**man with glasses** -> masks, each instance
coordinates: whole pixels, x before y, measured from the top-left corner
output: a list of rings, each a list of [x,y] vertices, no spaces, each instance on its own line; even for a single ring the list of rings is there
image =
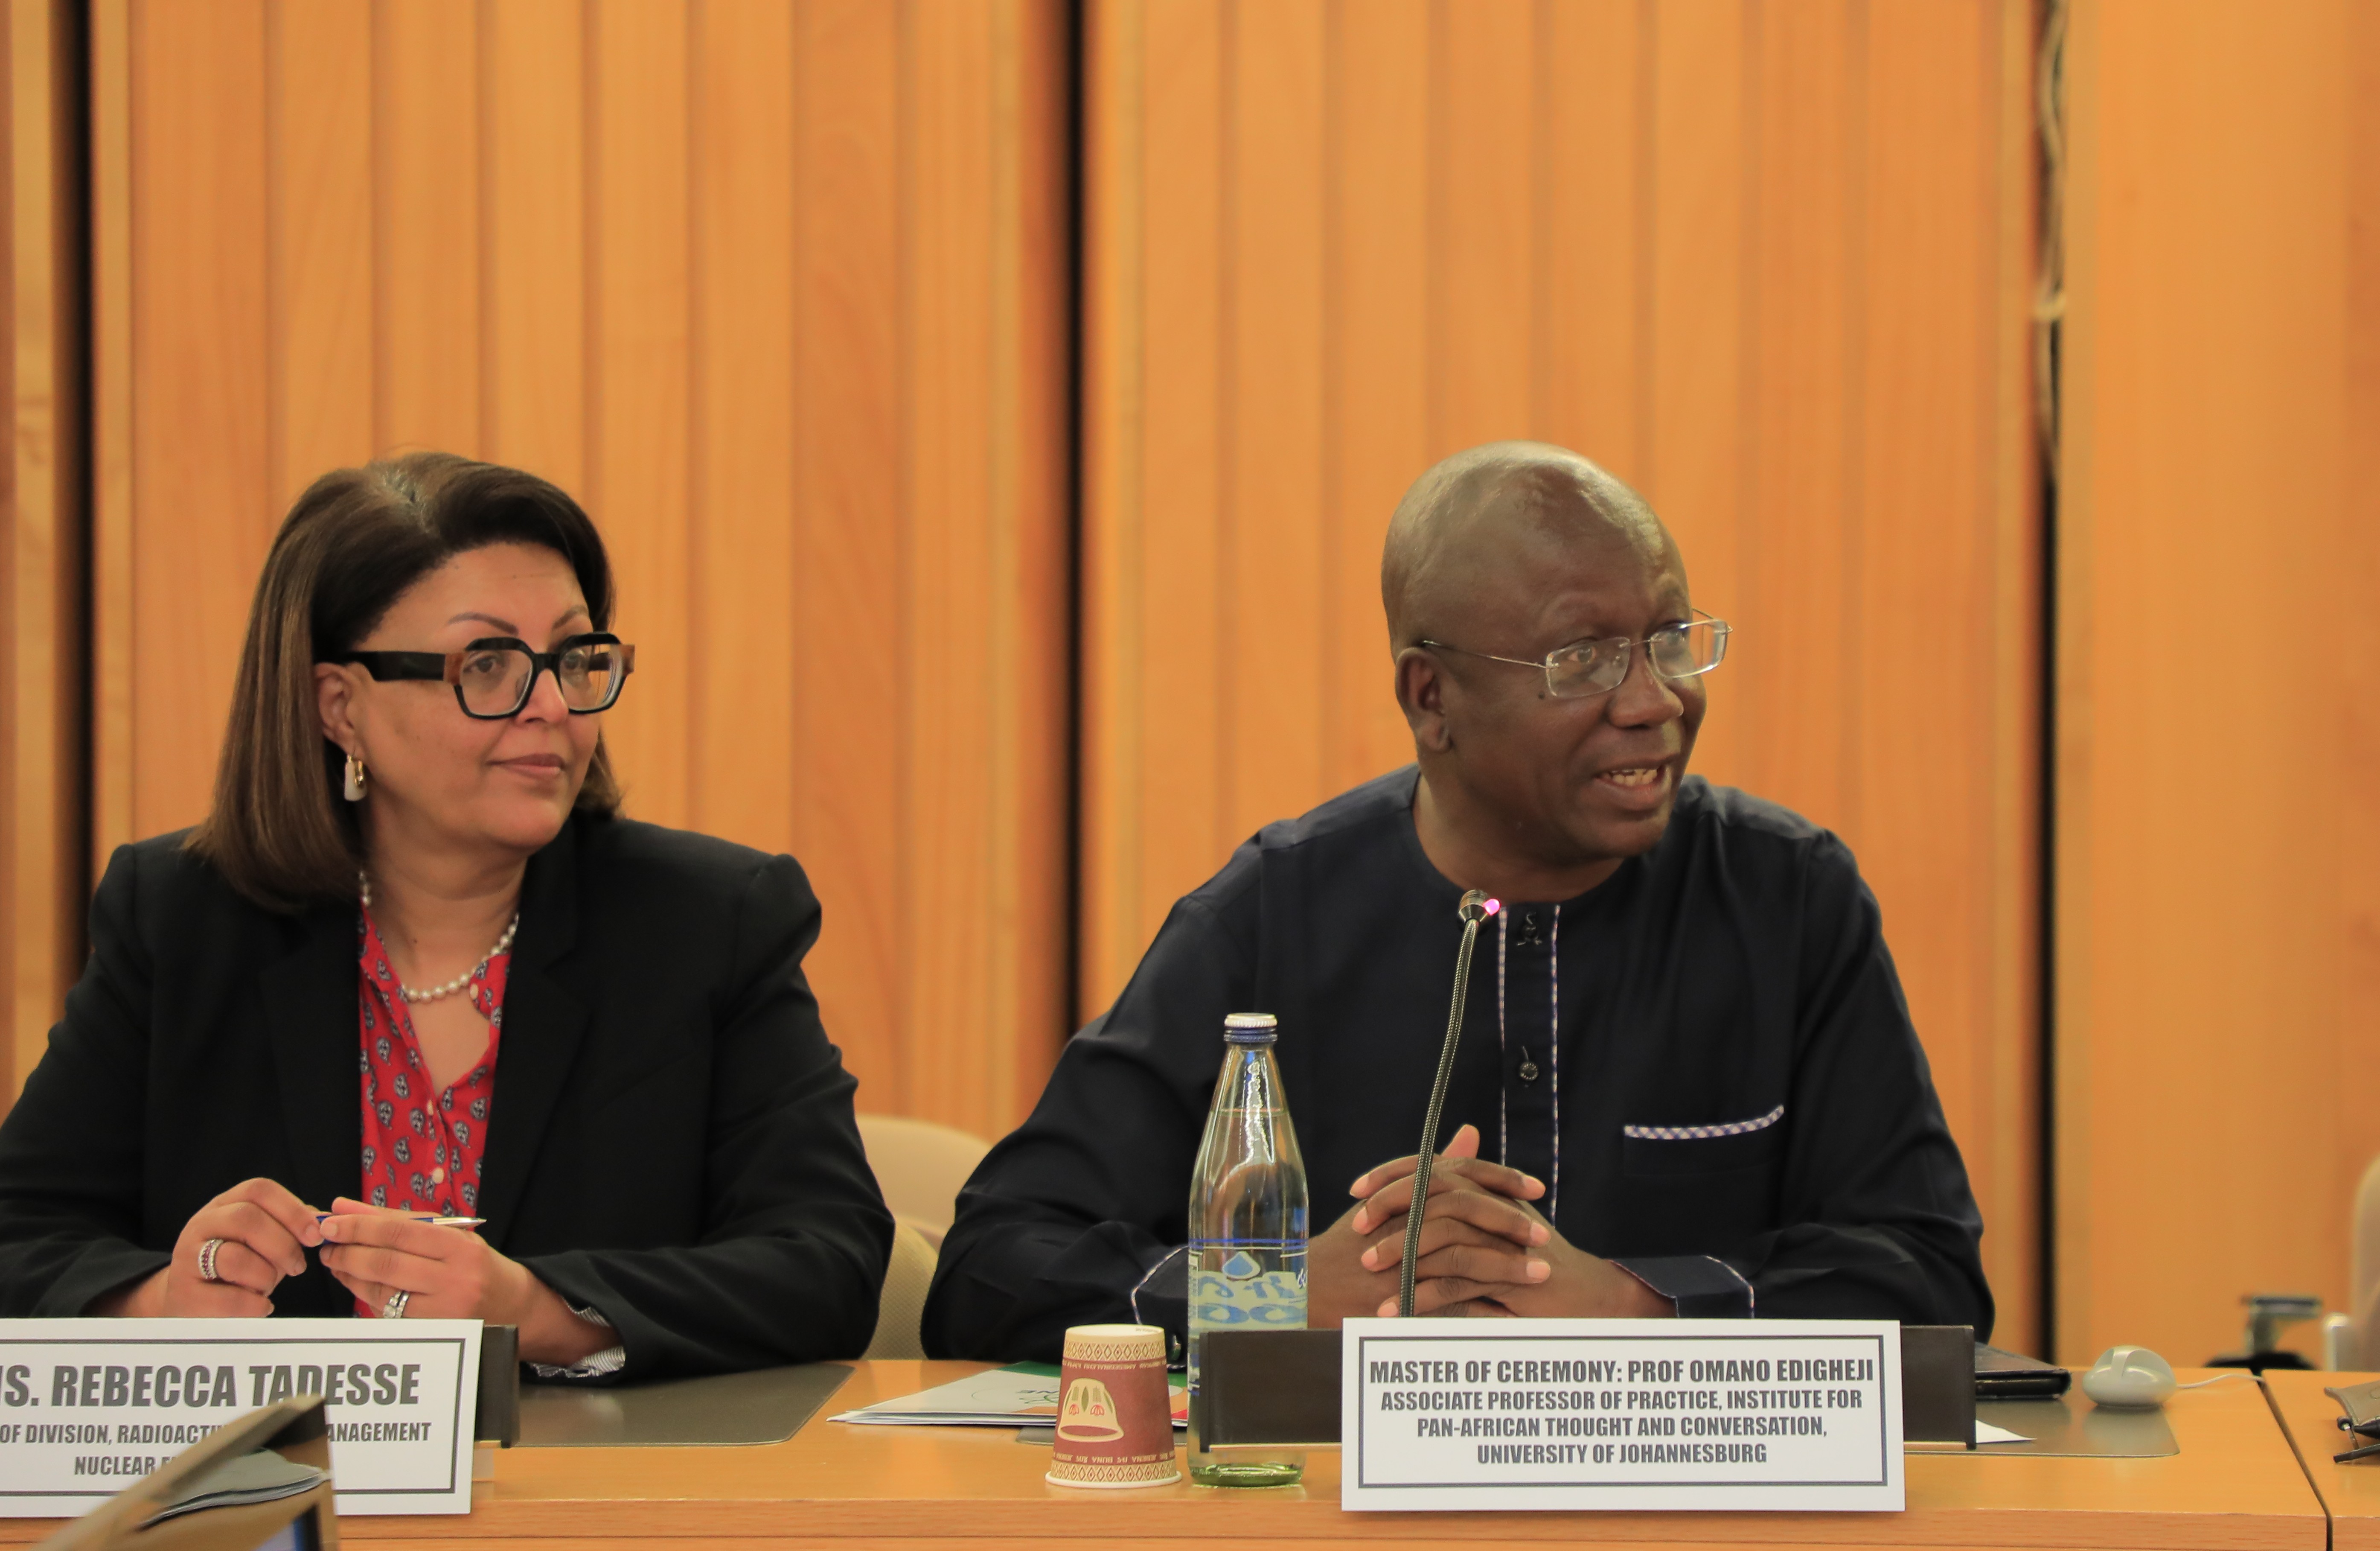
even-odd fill
[[[1451,457],[1418,480],[1391,519],[1381,573],[1399,695],[1418,762],[1261,832],[1173,910],[1118,1002],[1072,1041],[1032,1117],[990,1154],[963,1194],[925,1319],[927,1346],[939,1355],[1054,1360],[1068,1325],[1135,1317],[1182,1331],[1185,1204],[1228,1012],[1276,1013],[1283,1081],[1312,1184],[1309,1323],[1394,1312],[1413,1160],[1446,1017],[1460,896],[1476,887],[1500,902],[1485,925],[1444,1116],[1454,1134],[1433,1177],[1415,1266],[1417,1314],[1878,1316],[1990,1330],[1994,1310],[1978,1257],[1979,1216],[1884,944],[1876,905],[1840,840],[1783,809],[1685,774],[1730,629],[1692,606],[1679,546],[1638,495],[1582,457],[1540,444],[1494,444]]]

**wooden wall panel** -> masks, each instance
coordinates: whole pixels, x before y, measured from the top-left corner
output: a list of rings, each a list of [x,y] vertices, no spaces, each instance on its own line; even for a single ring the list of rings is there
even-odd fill
[[[588,85],[590,166],[586,213],[589,258],[586,499],[598,512],[638,512],[639,520],[613,523],[613,552],[631,589],[640,630],[659,640],[690,644],[638,667],[638,714],[605,729],[622,766],[638,772],[638,812],[656,822],[686,825],[695,706],[691,618],[694,276],[691,78],[696,39],[681,17],[669,6],[605,3],[588,18],[589,48],[596,66]]]
[[[2183,1362],[2238,1349],[2243,1293],[2304,1290],[2348,1307],[2348,1213],[2355,1180],[2380,1147],[2380,1081],[2368,1033],[2380,1000],[2379,627],[2380,498],[2374,451],[2380,384],[2380,7],[2348,0],[2247,10],[2214,1],[2082,0],[2069,53],[2073,145],[2058,577],[2057,1248],[2060,1354],[2079,1359],[2115,1340],[2147,1342]]]
[[[79,967],[84,900],[83,613],[84,534],[80,348],[83,273],[77,211],[82,167],[79,120],[82,110],[74,8],[61,0],[9,0],[0,10],[0,165],[5,168],[0,226],[0,415],[8,440],[0,458],[0,1094],[10,1095],[42,1051],[65,989]]]
[[[797,144],[784,61],[803,69],[791,10],[749,0],[732,8],[713,4],[696,13],[690,143],[696,191],[691,227],[691,511],[802,511],[806,503],[794,477],[808,426],[788,426],[787,401],[805,403],[795,320],[797,200],[812,191],[794,179]],[[689,744],[687,786],[674,797],[693,826],[753,837],[752,843],[781,849],[792,845],[795,810],[816,811],[812,761],[799,756],[792,714],[743,715],[751,697],[733,674],[688,674]],[[779,623],[795,618],[797,523],[750,524],[730,543],[714,543],[702,529],[689,533],[688,662],[759,662],[786,646]],[[809,653],[795,652],[787,664],[797,695]]]
[[[96,8],[99,441],[96,849],[191,822],[203,812],[245,612],[264,546],[291,497],[322,470],[407,446],[433,446],[535,469],[582,496],[613,543],[639,678],[607,727],[637,814],[799,855],[827,906],[812,976],[869,1108],[919,1113],[995,1135],[1029,1105],[1063,1029],[1067,605],[1063,6],[1046,0],[102,0]]]
[[[1393,697],[1376,581],[1379,538],[1403,486],[1437,456],[1495,436],[1537,436],[1576,446],[1642,487],[1682,536],[1700,601],[1742,629],[1715,696],[1698,767],[1791,805],[1848,837],[1879,896],[1918,1022],[1984,1204],[2005,1337],[2022,1346],[2038,1331],[2035,1010],[2037,509],[2025,387],[2031,240],[2030,7],[2017,0],[1876,7],[1843,0],[1767,6],[1732,0],[1094,1],[1087,43],[1087,354],[1081,990],[1086,1011],[1112,997],[1174,898],[1209,874],[1249,831],[1412,757]]]
[[[368,311],[372,324],[373,450],[410,447],[476,448],[483,443],[481,347],[483,225],[480,7],[476,0],[419,0],[366,6],[342,1],[370,18],[372,292]],[[303,473],[292,473],[288,489],[303,489]]]

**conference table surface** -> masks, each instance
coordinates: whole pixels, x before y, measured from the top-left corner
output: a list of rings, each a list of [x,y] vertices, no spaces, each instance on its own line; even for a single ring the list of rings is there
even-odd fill
[[[341,1519],[343,1541],[468,1551],[455,1542],[531,1542],[546,1551],[659,1543],[679,1547],[764,1541],[852,1548],[1060,1543],[1179,1547],[1193,1540],[1224,1540],[1250,1550],[1320,1541],[1443,1541],[1471,1546],[1536,1545],[1550,1539],[1715,1545],[2020,1547],[2325,1547],[2328,1532],[2323,1508],[2264,1394],[2251,1382],[2229,1383],[2176,1396],[2168,1411],[2180,1453],[2146,1459],[2014,1458],[2007,1455],[1911,1452],[1905,1513],[1347,1513],[1339,1508],[1339,1455],[1312,1453],[1303,1486],[1246,1493],[1177,1485],[1123,1491],[1075,1491],[1045,1483],[1050,1452],[1002,1429],[863,1427],[832,1422],[831,1414],[952,1381],[985,1365],[955,1362],[867,1362],[801,1431],[783,1444],[747,1447],[520,1448],[500,1452],[468,1516]],[[0,1540],[28,1541],[55,1532],[58,1521],[0,1520]]]
[[[2372,1373],[2273,1372],[2265,1375],[2273,1402],[2333,1520],[2333,1545],[2340,1551],[2380,1551],[2380,1457],[2345,1464],[2336,1463],[2333,1457],[2359,1441],[2337,1427],[2341,1412],[2337,1401],[2323,1392],[2326,1386],[2346,1387],[2372,1382],[2380,1376]]]

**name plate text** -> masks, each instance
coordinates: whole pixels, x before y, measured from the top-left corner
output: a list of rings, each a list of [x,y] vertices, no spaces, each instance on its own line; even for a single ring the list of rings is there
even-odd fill
[[[1366,1320],[1347,1320],[1342,1332],[1342,1507],[1349,1509],[1900,1510],[1904,1506],[1899,1325],[1881,1321]]]
[[[337,1507],[342,1514],[468,1513],[482,1325],[475,1320],[361,1321],[334,1319],[172,1320],[0,1320],[0,1517],[70,1517],[83,1513],[226,1423],[268,1403],[303,1394],[323,1395]]]

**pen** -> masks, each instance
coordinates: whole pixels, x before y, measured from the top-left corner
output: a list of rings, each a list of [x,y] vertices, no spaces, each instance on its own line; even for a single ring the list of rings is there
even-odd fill
[[[475,1228],[483,1225],[486,1219],[471,1216],[448,1216],[431,1214],[412,1214],[410,1220],[429,1226],[460,1228]],[[338,1214],[317,1214],[317,1223],[326,1222]]]

